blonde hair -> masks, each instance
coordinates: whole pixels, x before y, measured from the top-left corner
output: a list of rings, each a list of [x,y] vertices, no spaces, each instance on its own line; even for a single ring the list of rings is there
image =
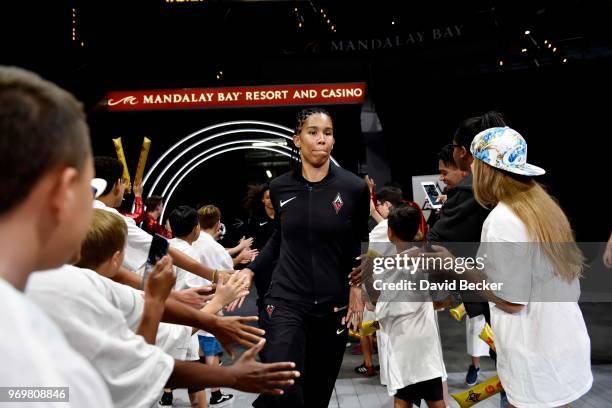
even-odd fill
[[[101,209],[94,209],[91,223],[85,239],[81,247],[81,257],[76,266],[89,269],[95,269],[108,260],[118,251],[122,251],[126,245],[127,229],[127,224],[121,216]]]
[[[473,186],[475,198],[479,204],[487,208],[491,208],[501,202],[507,205],[526,226],[530,242],[543,243],[542,248],[545,254],[552,263],[557,274],[566,281],[570,282],[581,276],[584,262],[583,256],[575,242],[574,235],[567,217],[554,198],[548,194],[540,184],[530,177],[522,176],[499,170],[475,158],[474,163]]]
[[[221,212],[216,206],[212,205],[208,205],[201,207],[198,211],[198,218],[201,229],[207,230],[215,226],[216,223],[220,221],[221,217]]]

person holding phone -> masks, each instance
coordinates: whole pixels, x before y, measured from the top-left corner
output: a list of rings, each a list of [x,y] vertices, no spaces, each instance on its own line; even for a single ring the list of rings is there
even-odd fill
[[[273,180],[270,185],[270,196],[275,212],[273,235],[255,261],[239,273],[248,275],[249,283],[261,271],[265,272],[277,260],[260,319],[265,323],[267,344],[263,351],[265,361],[274,362],[288,359],[295,362],[303,376],[281,396],[260,395],[253,407],[327,408],[342,361],[348,333],[346,324],[361,325],[363,306],[360,286],[349,287],[348,275],[361,252],[361,242],[368,242],[369,190],[364,180],[332,163],[330,157],[335,142],[333,122],[329,113],[321,108],[303,109],[298,115],[293,142],[299,151],[300,163],[291,171]]]

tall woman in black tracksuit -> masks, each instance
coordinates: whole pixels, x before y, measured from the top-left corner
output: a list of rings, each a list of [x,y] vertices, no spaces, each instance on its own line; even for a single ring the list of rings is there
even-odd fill
[[[360,288],[349,286],[348,276],[361,250],[361,243],[368,241],[369,190],[364,180],[332,163],[329,158],[335,141],[332,119],[326,111],[317,108],[300,111],[293,142],[300,152],[301,166],[271,181],[270,194],[275,211],[275,230],[267,245],[252,264],[241,272],[253,277],[277,260],[260,319],[266,330],[266,344],[262,354],[267,362],[294,361],[302,376],[280,396],[262,395],[253,403],[254,407],[324,408],[328,405],[341,364],[347,338],[346,322],[360,323],[363,309]]]

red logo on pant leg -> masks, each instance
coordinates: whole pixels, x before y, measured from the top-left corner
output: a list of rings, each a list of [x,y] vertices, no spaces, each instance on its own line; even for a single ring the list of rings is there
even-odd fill
[[[267,313],[270,318],[271,318],[273,312],[275,307],[272,305],[267,305],[266,310]]]
[[[338,214],[343,205],[343,202],[340,193],[338,193],[336,197],[333,201],[332,204],[336,212],[336,214]]]

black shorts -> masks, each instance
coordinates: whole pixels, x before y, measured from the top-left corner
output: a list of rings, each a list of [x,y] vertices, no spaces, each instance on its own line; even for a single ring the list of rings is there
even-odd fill
[[[423,398],[426,401],[436,401],[443,400],[443,390],[441,377],[440,377],[409,385],[397,391],[395,397],[400,399],[406,402],[418,405]]]
[[[205,389],[205,387],[197,387],[195,388],[188,388],[188,393],[191,394],[196,393]],[[192,361],[194,362],[198,362],[202,364],[206,364],[204,356],[199,356],[199,361],[197,360]]]

